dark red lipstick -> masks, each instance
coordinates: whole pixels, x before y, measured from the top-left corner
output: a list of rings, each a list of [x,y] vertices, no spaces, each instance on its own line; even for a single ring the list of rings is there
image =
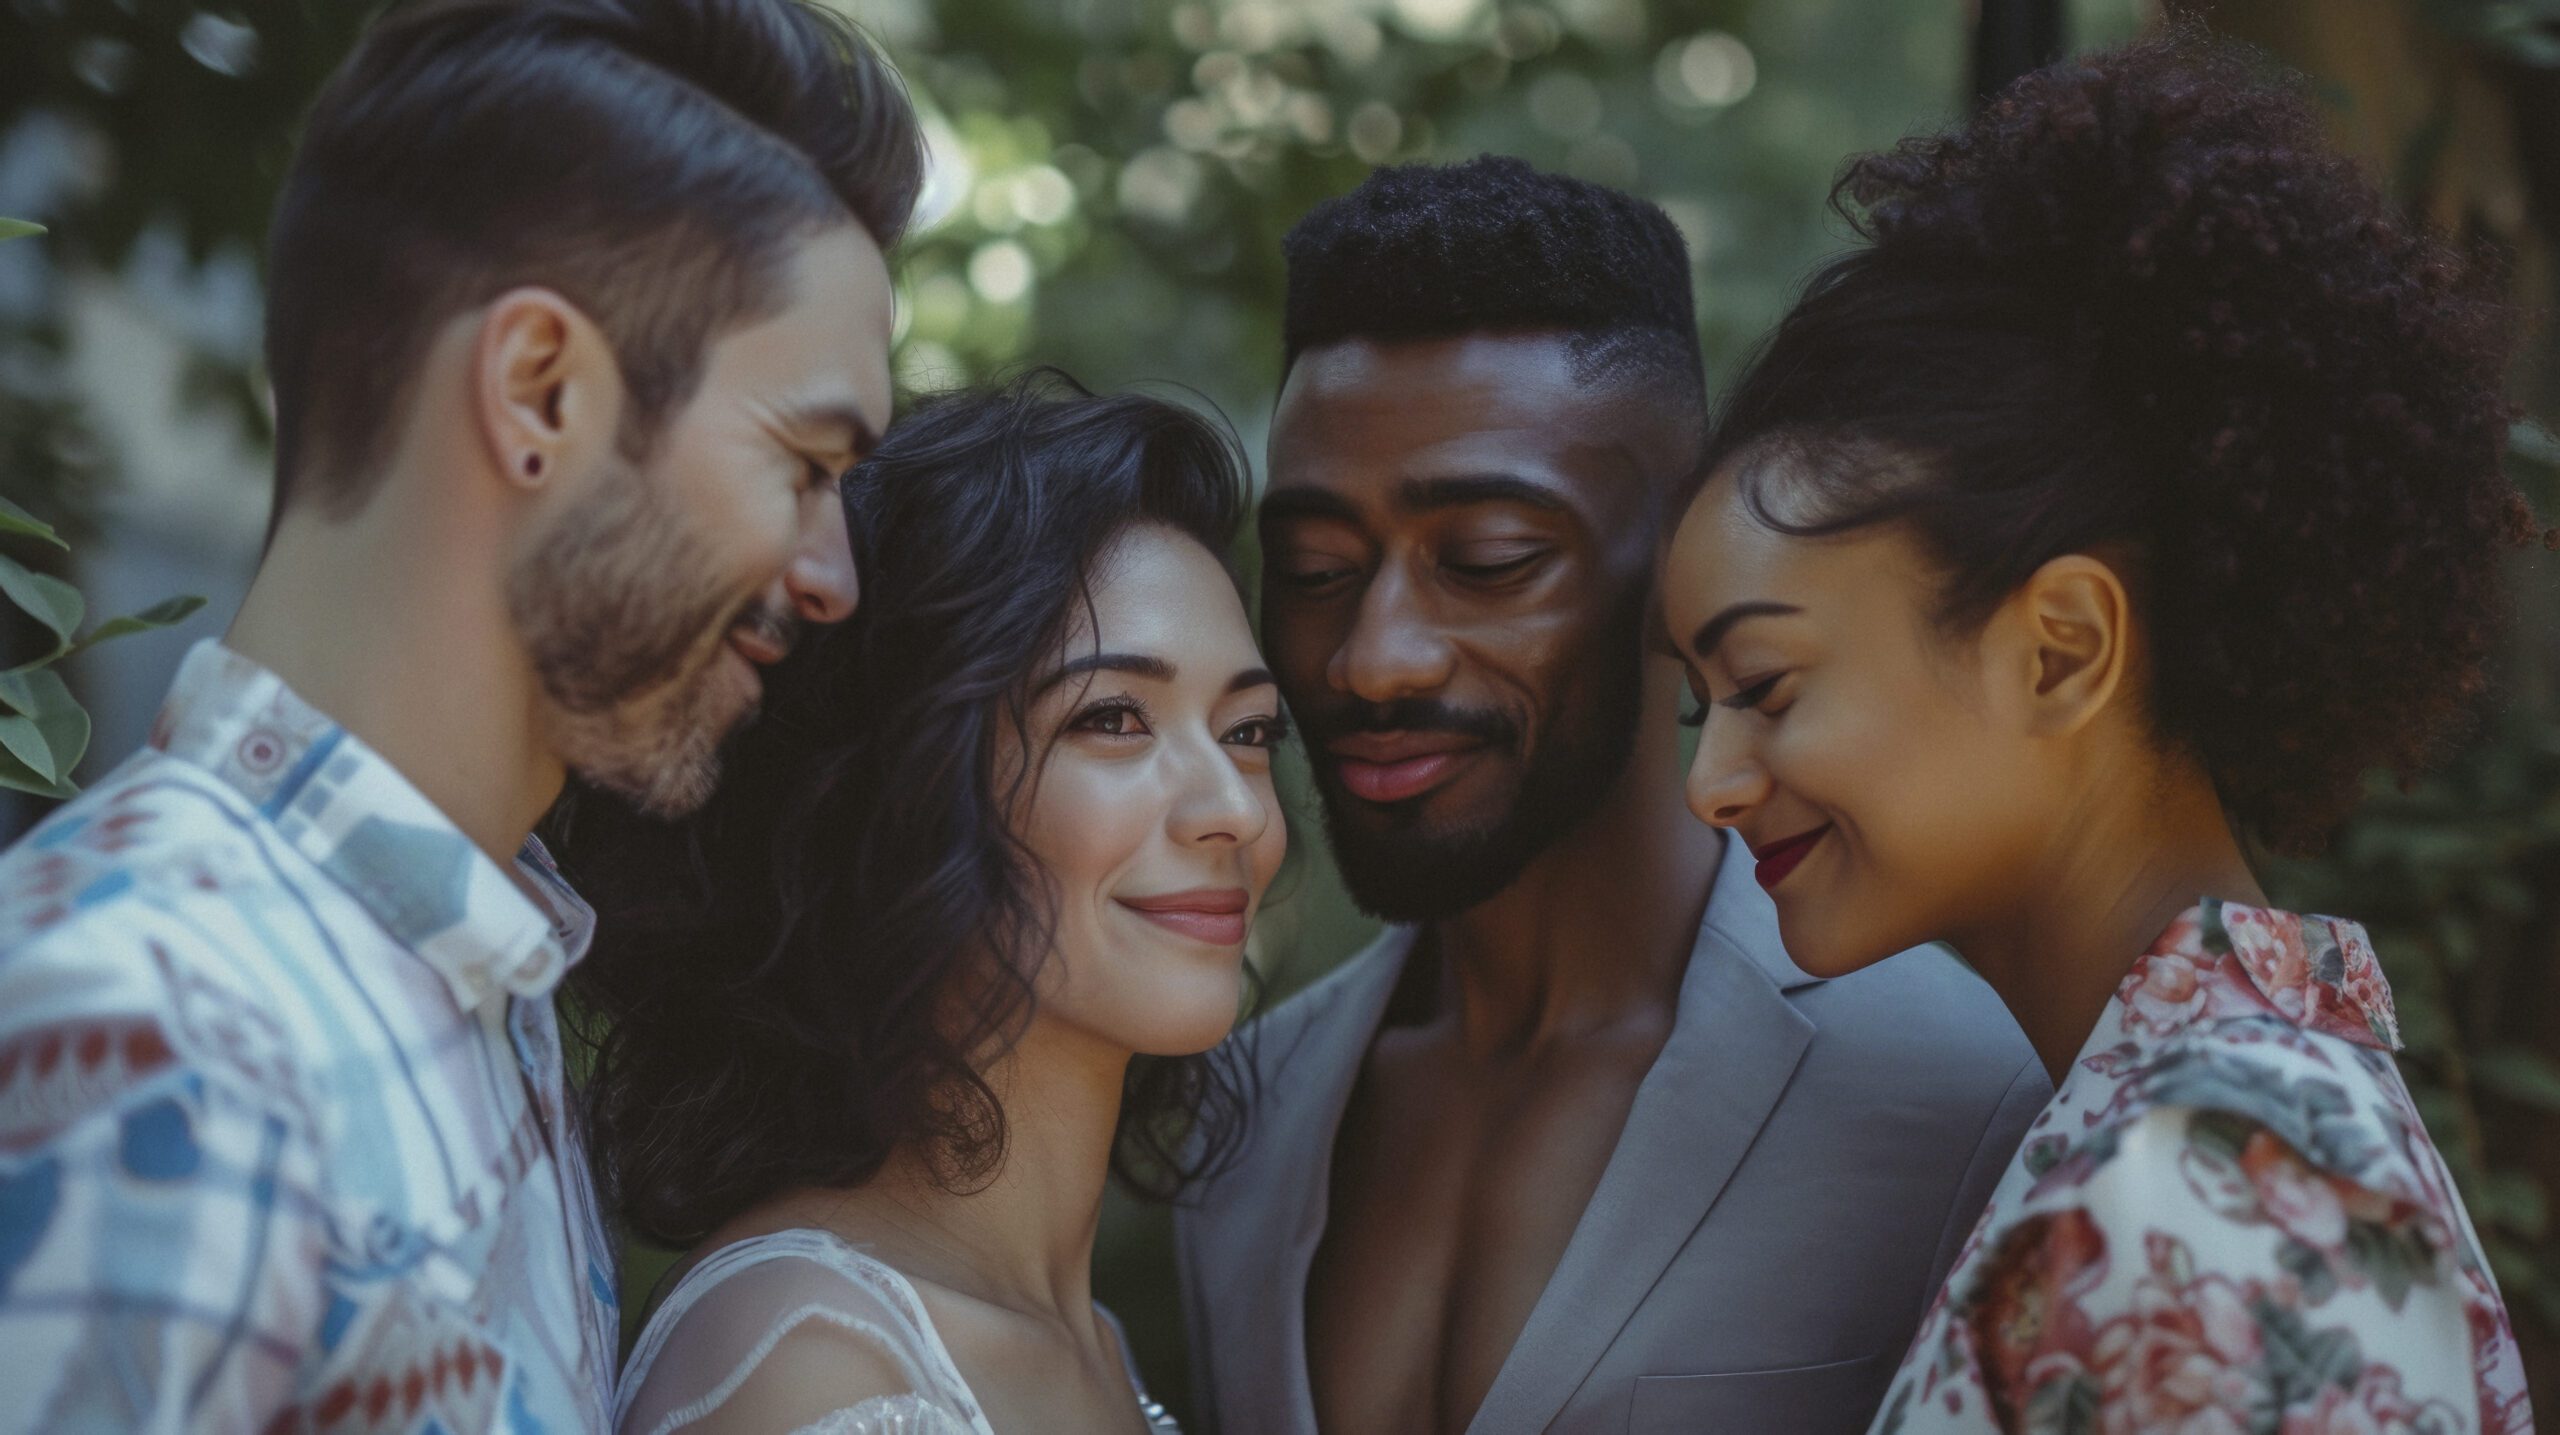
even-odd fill
[[[1831,831],[1831,825],[1827,825],[1775,842],[1754,851],[1756,879],[1764,889],[1773,891],[1796,867],[1817,843]]]

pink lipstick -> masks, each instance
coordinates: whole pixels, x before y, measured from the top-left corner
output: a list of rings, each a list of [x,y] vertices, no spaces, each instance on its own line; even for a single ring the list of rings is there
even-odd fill
[[[1183,936],[1214,946],[1241,946],[1249,930],[1249,893],[1240,888],[1205,888],[1146,897],[1122,897],[1115,899],[1138,915]]]

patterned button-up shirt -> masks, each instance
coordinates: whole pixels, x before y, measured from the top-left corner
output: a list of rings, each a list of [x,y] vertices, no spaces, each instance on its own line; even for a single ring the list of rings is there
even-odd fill
[[[591,936],[592,916],[532,844],[509,871],[491,861],[391,766],[257,665],[209,641],[186,658],[148,747],[0,856],[0,1430],[567,1432],[601,1428],[608,1408],[617,1323],[611,1265],[567,1100],[551,993]]]
[[[2399,1046],[2391,996],[2363,930],[2349,922],[2209,901],[2180,918],[2134,965],[2001,1183],[1898,1373],[1875,1427],[1881,1435],[2006,1431],[2203,1435],[2529,1435],[2533,1425],[2513,1330],[2469,1220],[2389,1054]]]

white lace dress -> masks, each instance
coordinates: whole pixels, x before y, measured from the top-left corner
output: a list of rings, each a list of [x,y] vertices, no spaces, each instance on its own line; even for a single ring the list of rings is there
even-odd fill
[[[671,1435],[709,1417],[740,1392],[760,1366],[793,1336],[849,1338],[895,1366],[907,1389],[830,1411],[791,1435],[996,1435],[945,1347],[912,1286],[900,1273],[826,1231],[792,1228],[724,1246],[689,1270],[650,1318],[621,1375],[615,1413],[618,1435]],[[1144,1391],[1133,1363],[1129,1368],[1133,1399],[1154,1435],[1180,1435],[1177,1425]]]

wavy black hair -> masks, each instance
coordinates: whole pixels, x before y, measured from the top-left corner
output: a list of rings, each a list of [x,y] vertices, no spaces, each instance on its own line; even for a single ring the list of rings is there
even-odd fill
[[[2512,410],[2501,390],[2517,329],[2493,258],[2456,249],[2389,205],[2355,164],[2331,148],[2301,87],[2256,56],[2182,27],[2148,42],[2059,64],[2018,81],[1964,126],[1849,161],[1832,199],[1867,242],[1822,268],[1727,395],[1690,491],[1730,466],[1758,516],[1777,530],[1811,537],[1889,520],[1907,525],[1943,572],[1942,621],[1969,630],[2049,559],[2072,551],[2127,555],[2127,586],[2153,640],[2147,714],[2161,740],[2198,758],[2238,828],[2284,850],[2315,847],[2354,804],[2367,769],[2416,767],[2454,731],[2483,687],[2503,608],[2499,553],[2533,535],[2532,516],[2501,467]]]
[[[687,1245],[761,1198],[792,1186],[857,1186],[901,1147],[917,1148],[946,1188],[963,1191],[998,1168],[1006,1145],[1001,1106],[981,1073],[1026,1024],[1053,917],[1046,881],[1006,820],[1027,776],[1003,777],[998,739],[1009,727],[1030,751],[1027,684],[1068,637],[1106,547],[1133,524],[1160,523],[1195,538],[1227,564],[1249,502],[1240,451],[1226,426],[1151,396],[1097,396],[1045,369],[1003,387],[936,398],[899,423],[845,485],[866,591],[852,621],[815,634],[771,674],[765,714],[735,745],[720,792],[701,812],[673,826],[649,823],[584,793],[560,831],[564,862],[600,912],[596,947],[570,976],[575,1028],[590,1049],[586,1104],[596,1161],[625,1218],[654,1240]],[[1239,1071],[1208,1055],[1132,1063],[1112,1169],[1141,1194],[1168,1196],[1217,1157],[1243,1106]]]

